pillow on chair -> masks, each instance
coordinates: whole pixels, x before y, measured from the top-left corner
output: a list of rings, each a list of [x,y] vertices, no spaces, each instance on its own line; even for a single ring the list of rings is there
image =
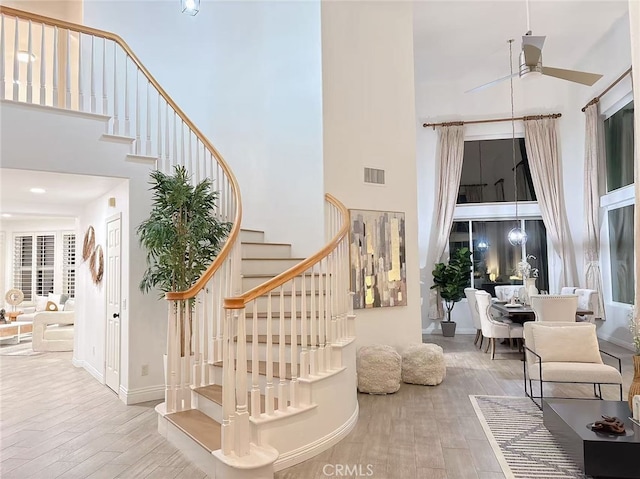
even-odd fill
[[[46,302],[46,306],[45,310],[50,312],[57,311],[58,311],[58,306],[55,302],[51,301]]]
[[[542,362],[567,362],[596,363],[601,364],[602,360],[600,354],[595,325],[592,327],[564,327],[560,326],[546,327],[541,324],[532,329],[533,338],[535,343],[535,352],[542,357]]]
[[[37,312],[41,311],[45,311],[48,300],[49,299],[45,296],[36,296],[35,305],[35,311]]]

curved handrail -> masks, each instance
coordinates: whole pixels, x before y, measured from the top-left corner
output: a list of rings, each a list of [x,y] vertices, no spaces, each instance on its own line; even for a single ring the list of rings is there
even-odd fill
[[[229,255],[234,244],[239,235],[242,216],[242,206],[239,186],[236,178],[222,156],[206,137],[192,122],[160,85],[135,54],[125,41],[117,34],[82,25],[0,5],[0,13],[19,18],[103,38],[113,41],[119,45],[127,54],[167,103],[198,138],[218,162],[229,179],[236,201],[236,211],[232,229],[223,248],[215,259],[195,284],[186,291],[178,292],[170,292],[165,294],[165,300],[184,300],[194,298],[199,291],[204,288],[208,281],[222,264]]]
[[[242,309],[249,302],[275,289],[303,273],[329,255],[332,251],[336,249],[349,230],[349,215],[347,207],[329,193],[325,193],[326,200],[340,210],[344,219],[342,226],[335,236],[322,248],[314,254],[301,262],[260,285],[255,287],[239,296],[224,299],[224,309]]]

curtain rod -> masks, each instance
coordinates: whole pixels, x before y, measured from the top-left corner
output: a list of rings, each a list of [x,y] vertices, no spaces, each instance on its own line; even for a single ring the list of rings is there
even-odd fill
[[[559,118],[563,115],[560,113],[555,113],[553,114],[539,115],[525,116],[513,118],[486,119],[484,120],[458,121],[451,122],[431,123],[424,123],[423,126],[424,128],[431,127],[435,130],[435,126],[457,126],[466,124],[470,124],[489,123],[510,121],[521,120],[527,121],[528,120],[535,120],[547,118]]]
[[[624,77],[632,72],[632,68],[631,67],[627,70],[610,85],[599,95],[595,97],[586,104],[581,110],[583,113],[590,106],[599,102],[600,98],[604,96],[607,93],[624,78]]]

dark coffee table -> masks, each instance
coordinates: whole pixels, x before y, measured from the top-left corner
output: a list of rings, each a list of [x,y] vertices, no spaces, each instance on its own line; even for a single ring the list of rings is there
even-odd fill
[[[544,400],[543,415],[545,426],[568,454],[586,474],[595,477],[634,479],[640,479],[640,427],[628,419],[631,414],[627,402],[614,401],[557,399]],[[602,417],[600,415],[615,416],[624,421],[627,434],[618,436],[593,432],[587,426]]]

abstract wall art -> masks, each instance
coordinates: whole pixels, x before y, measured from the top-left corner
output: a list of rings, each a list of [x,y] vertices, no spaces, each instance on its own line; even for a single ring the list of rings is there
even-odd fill
[[[353,309],[364,309],[407,305],[406,293],[405,223],[404,213],[366,210],[350,210],[350,248],[351,290],[355,292]]]

